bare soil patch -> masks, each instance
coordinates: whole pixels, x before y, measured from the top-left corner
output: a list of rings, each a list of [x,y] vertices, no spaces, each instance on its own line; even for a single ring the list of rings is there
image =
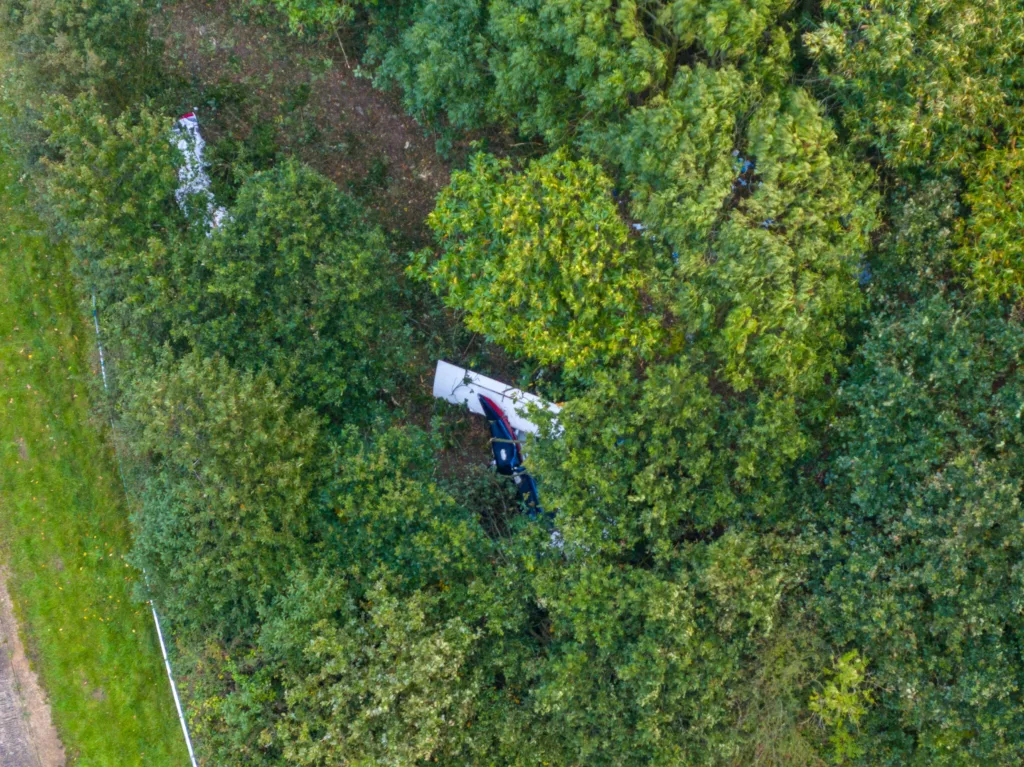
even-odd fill
[[[50,709],[35,673],[31,668],[19,636],[12,604],[6,587],[7,572],[0,566],[0,762],[6,767],[62,767],[65,763],[65,752],[52,722]]]

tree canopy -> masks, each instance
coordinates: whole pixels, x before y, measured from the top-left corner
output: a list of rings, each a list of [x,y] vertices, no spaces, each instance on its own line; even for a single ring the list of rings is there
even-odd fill
[[[866,726],[867,763],[953,764],[966,758],[976,763],[1011,763],[1021,758],[1020,731],[1024,709],[1020,684],[1024,670],[1017,640],[1022,617],[1017,598],[1022,578],[1021,497],[1021,414],[1024,407],[1024,381],[1019,370],[1024,328],[986,310],[965,311],[947,298],[935,297],[875,320],[842,393],[844,413],[836,423],[835,456],[824,502],[807,521],[819,528],[822,546],[818,592],[830,632],[841,642],[871,651],[879,701]]]
[[[283,579],[302,563],[304,549],[317,540],[318,527],[312,495],[317,476],[318,420],[310,410],[297,411],[266,375],[238,374],[222,357],[188,356],[134,390],[128,416],[138,432],[132,446],[146,467],[136,521],[135,556],[149,574],[149,586],[182,627],[201,635],[230,637],[248,629]]]
[[[405,342],[402,325],[393,318],[396,291],[386,281],[392,258],[381,231],[365,224],[361,207],[325,177],[296,163],[286,163],[251,177],[240,190],[229,221],[200,247],[198,255],[204,274],[185,283],[183,301],[190,305],[190,318],[178,332],[201,354],[222,353],[234,364],[249,370],[268,368],[298,402],[327,410],[340,420],[364,413],[376,391],[392,389]]]
[[[429,253],[422,255],[416,272],[430,281],[435,290],[444,291],[446,304],[465,312],[467,328],[483,333],[509,350],[574,370],[627,357],[651,356],[662,335],[659,317],[649,309],[658,284],[653,250],[631,236],[628,226],[619,216],[612,194],[612,183],[593,162],[572,160],[562,151],[533,162],[522,174],[512,173],[512,164],[481,154],[474,158],[468,171],[455,173],[429,220],[442,249],[441,259],[428,263]]]
[[[1024,408],[1019,120],[1024,7],[977,0],[628,0],[412,0],[400,3],[252,0],[317,51],[332,55],[340,34],[378,87],[395,88],[405,108],[449,149],[450,172],[418,239],[389,228],[391,221],[297,157],[330,169],[313,130],[261,173],[238,164],[229,221],[212,233],[175,204],[178,157],[162,104],[181,102],[181,85],[130,75],[153,65],[149,6],[100,8],[57,0],[0,0],[34,83],[52,77],[24,152],[55,235],[70,242],[83,296],[96,295],[115,382],[108,402],[128,470],[136,534],[134,559],[174,628],[201,758],[220,765],[779,765],[1018,765],[1024,757],[1022,499]],[[548,514],[530,519],[487,467],[485,426],[429,400],[429,377],[437,357],[473,366],[563,405],[521,448]]]

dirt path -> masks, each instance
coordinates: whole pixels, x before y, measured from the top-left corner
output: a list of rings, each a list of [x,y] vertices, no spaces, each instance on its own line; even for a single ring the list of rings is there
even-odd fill
[[[59,767],[65,763],[64,751],[52,723],[48,705],[34,673],[30,667],[19,637],[11,602],[6,588],[7,572],[0,567],[0,764],[4,767]]]

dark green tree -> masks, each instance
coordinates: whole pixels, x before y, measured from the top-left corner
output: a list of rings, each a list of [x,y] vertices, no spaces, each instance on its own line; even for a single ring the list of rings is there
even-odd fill
[[[816,599],[829,634],[837,645],[857,648],[869,658],[879,701],[863,724],[864,764],[1015,764],[1024,754],[1018,734],[1024,724],[1023,663],[1019,638],[1024,627],[1019,595],[1024,584],[1021,494],[1024,474],[1024,439],[1020,428],[1024,402],[1024,375],[1021,371],[1024,328],[995,311],[958,307],[954,299],[938,296],[877,316],[842,393],[844,412],[837,424],[825,503],[816,504],[810,518],[822,541]]]
[[[825,19],[806,38],[810,51],[817,57],[831,95],[839,101],[841,119],[860,146],[877,148],[885,160],[888,172],[911,186],[940,171],[958,185],[965,204],[957,227],[962,244],[955,260],[963,278],[983,297],[1019,299],[1024,283],[1024,261],[1017,232],[1023,204],[1016,179],[1021,169],[1019,154],[1021,103],[1018,95],[1024,83],[1024,14],[1017,3],[994,3],[966,0],[953,2],[893,0],[872,4],[855,0],[831,0],[823,4]]]
[[[69,235],[75,248],[77,270],[88,288],[96,293],[110,344],[128,377],[154,363],[155,350],[168,346],[178,356],[194,349],[205,356],[221,354],[238,369],[267,370],[297,401],[341,420],[368,417],[378,393],[392,390],[409,345],[394,284],[400,273],[378,228],[370,224],[358,204],[323,176],[294,161],[252,176],[240,191],[229,220],[209,237],[202,215],[189,222],[174,200],[180,154],[172,145],[171,122],[144,110],[110,119],[95,96],[82,95],[73,101],[60,99],[45,124],[50,129],[47,192],[60,231]]]
[[[311,410],[295,410],[289,398],[265,374],[238,373],[222,358],[191,355],[158,370],[151,380],[133,387],[127,415],[134,461],[141,474],[140,505],[134,516],[136,532],[134,559],[148,574],[149,590],[177,626],[196,636],[231,638],[252,630],[258,615],[286,585],[292,573],[307,561],[321,532],[320,511],[313,493],[319,478],[319,422]]]
[[[70,96],[94,88],[106,104],[116,113],[159,84],[159,58],[162,50],[150,33],[151,3],[132,0],[110,0],[96,4],[75,0],[2,0],[0,14],[20,56],[31,61],[30,71],[37,86],[45,92],[57,91]]]
[[[633,107],[667,90],[678,66],[687,61],[731,62],[755,70],[766,69],[760,58],[787,38],[779,19],[789,8],[790,0],[716,0],[704,4],[680,0],[613,4],[605,0],[562,0],[540,3],[529,0],[465,0],[455,4],[426,0],[415,7],[408,28],[399,30],[376,75],[381,82],[397,81],[402,87],[409,107],[432,123],[443,117],[459,128],[477,128],[492,122],[560,145],[595,126],[598,130],[626,115]]]
[[[74,250],[74,268],[86,291],[95,295],[102,312],[106,339],[120,365],[145,367],[153,363],[153,351],[169,341],[188,308],[181,303],[182,284],[201,279],[195,254],[203,238],[200,228],[192,227],[179,210],[174,197],[180,154],[171,142],[172,121],[146,110],[112,116],[94,94],[82,94],[73,100],[56,97],[44,119],[49,156],[43,158],[45,195],[56,234],[68,238]]]
[[[460,129],[480,127],[496,120],[498,115],[494,97],[494,79],[487,65],[487,52],[490,46],[486,33],[486,5],[480,0],[453,0],[449,2],[428,0],[419,5],[409,21],[409,27],[395,30],[395,40],[382,40],[370,49],[370,55],[381,59],[374,71],[375,82],[383,87],[396,82],[402,89],[405,107],[419,119],[437,125],[443,120]]]
[[[381,231],[367,222],[360,207],[329,179],[296,162],[285,162],[269,171],[256,174],[241,188],[229,222],[199,247],[202,273],[183,284],[181,301],[190,311],[174,332],[203,355],[222,354],[237,367],[252,370],[267,369],[298,403],[314,407],[340,420],[367,417],[377,393],[394,389],[398,367],[409,346],[397,302],[396,269]]]

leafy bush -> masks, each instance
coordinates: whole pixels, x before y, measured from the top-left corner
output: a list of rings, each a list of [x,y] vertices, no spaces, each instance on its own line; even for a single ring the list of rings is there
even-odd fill
[[[253,176],[240,191],[229,222],[201,245],[199,256],[204,273],[182,284],[180,301],[192,310],[175,332],[203,355],[222,353],[237,367],[252,370],[267,369],[298,403],[318,408],[340,420],[367,417],[376,393],[394,386],[396,368],[407,348],[402,325],[395,315],[395,294],[387,275],[393,263],[381,231],[367,223],[359,206],[326,178],[292,160]]]
[[[809,706],[833,732],[830,738],[833,748],[833,759],[838,764],[863,755],[864,749],[856,741],[849,728],[855,728],[873,701],[870,690],[862,689],[865,683],[867,662],[855,649],[833,661],[833,666],[828,673],[829,678],[822,690],[811,695]]]
[[[300,402],[340,419],[368,417],[377,392],[394,386],[395,371],[407,347],[402,323],[396,322],[388,271],[394,268],[381,231],[367,223],[359,206],[326,178],[293,161],[252,176],[240,190],[228,223],[207,238],[204,220],[189,222],[175,204],[177,151],[171,145],[170,122],[143,110],[134,118],[126,114],[109,120],[95,97],[82,96],[73,101],[62,100],[47,121],[54,153],[47,196],[75,247],[80,273],[98,296],[108,331],[123,365],[145,369],[165,345],[180,355],[194,349],[205,356],[223,354],[235,367],[255,371],[265,369]]]
[[[476,128],[496,122],[526,135],[538,134],[557,145],[593,128],[600,130],[622,118],[636,104],[663,93],[678,66],[686,60],[733,61],[745,66],[760,59],[767,50],[778,44],[775,25],[791,3],[787,0],[690,2],[630,3],[612,7],[606,0],[562,0],[540,3],[529,0],[461,0],[457,4],[426,0],[414,8],[408,28],[400,29],[384,54],[373,48],[373,57],[382,59],[377,75],[379,82],[395,81],[403,87],[407,106],[433,123],[443,117],[459,128]]]
[[[516,0],[493,0],[489,4],[488,32],[492,45],[487,63],[495,79],[495,98],[501,113],[510,117],[518,131],[526,135],[539,134],[555,144],[568,140],[582,121],[604,122],[629,109],[631,97],[657,88],[667,66],[664,51],[645,34],[644,18],[637,5],[628,2],[613,12],[606,0],[561,0],[544,3]]]
[[[1019,299],[1024,289],[1024,270],[1015,236],[1024,207],[1014,180],[1020,166],[1018,145],[1022,112],[1018,94],[1024,82],[1024,15],[1013,5],[965,0],[953,2],[893,0],[870,4],[857,0],[831,0],[825,3],[825,21],[806,36],[810,50],[818,57],[822,71],[841,106],[840,116],[856,141],[879,149],[891,173],[914,185],[934,174],[935,167],[959,180],[964,201],[962,246],[955,260],[964,279],[983,297]]]
[[[259,614],[284,587],[290,573],[302,566],[318,533],[317,507],[312,493],[318,476],[318,420],[310,410],[295,411],[288,397],[264,374],[242,374],[231,368],[223,358],[188,355],[133,389],[127,413],[133,432],[132,449],[142,470],[141,506],[135,515],[136,538],[133,557],[148,574],[149,588],[175,624],[196,636],[218,636],[228,639],[251,630]]]
[[[127,368],[153,364],[153,351],[171,340],[175,328],[190,309],[178,300],[182,283],[200,278],[196,251],[203,237],[199,228],[189,228],[174,199],[180,155],[171,143],[171,121],[144,109],[133,115],[127,112],[111,118],[95,95],[83,94],[72,100],[58,97],[44,119],[51,156],[43,160],[47,168],[46,195],[55,229],[70,240],[75,253],[74,270],[102,307],[107,335],[115,357]]]
[[[1010,95],[1020,86],[1021,58],[1024,54],[1024,16],[1012,5],[974,0],[925,0],[885,0],[881,3],[858,0],[825,0],[823,22],[807,36],[807,42],[843,106],[842,117],[858,139],[877,144],[890,164],[898,168],[929,164],[964,165],[979,148],[1008,139],[1003,131],[1018,122],[1020,105]]]
[[[839,422],[827,504],[818,505],[813,513],[823,545],[818,605],[837,645],[858,647],[870,660],[878,691],[878,705],[864,721],[865,764],[1013,764],[1023,756],[1017,735],[1024,723],[1024,699],[1019,682],[1024,677],[1016,637],[1024,627],[1015,595],[1020,592],[1024,543],[1020,525],[1024,446],[1019,424],[1024,400],[1024,376],[1020,368],[1024,329],[994,312],[959,308],[947,299],[936,297],[876,319],[842,398],[847,410]]]
[[[433,479],[433,448],[427,435],[414,428],[394,428],[364,440],[351,428],[337,446],[338,466],[325,490],[333,500],[334,516],[332,534],[338,553],[337,568],[360,584],[368,583],[388,571],[401,580],[401,591],[418,589],[442,582],[455,583],[472,574],[490,547],[476,519],[437,486]]]
[[[133,0],[107,0],[102,3],[91,3],[84,0],[4,0],[0,5],[0,18],[4,18],[21,56],[31,59],[40,84],[47,90],[54,88],[68,95],[91,89],[97,89],[103,101],[119,111],[159,82],[159,47],[149,33],[150,3]]]
[[[381,86],[395,81],[402,87],[405,107],[420,119],[430,123],[438,123],[442,117],[458,128],[477,128],[498,118],[493,96],[493,76],[488,69],[486,52],[489,46],[484,27],[486,16],[485,7],[481,0],[426,0],[394,43],[381,45],[371,49],[371,55],[382,58],[374,72],[375,82]]]
[[[500,644],[513,645],[520,628],[508,613],[519,598],[494,599],[502,579],[493,580],[493,547],[474,520],[430,480],[429,442],[414,429],[392,429],[363,440],[351,429],[337,446],[335,476],[326,492],[335,516],[323,570],[309,574],[297,572],[262,624],[257,642],[231,665],[239,672],[230,680],[203,678],[202,732],[219,763],[233,766],[251,763],[325,765],[341,761],[383,759],[410,766],[424,759],[472,760],[499,745],[490,729],[503,727],[495,705],[507,697],[494,689],[494,663],[501,663]],[[508,685],[517,678],[513,657],[509,657]]]
[[[856,170],[835,147],[835,135],[807,93],[799,89],[757,94],[735,70],[680,69],[670,94],[634,111],[621,127],[611,128],[605,141],[609,152],[622,164],[633,193],[632,213],[665,237],[677,255],[674,310],[685,330],[722,361],[721,378],[741,392],[756,384],[777,384],[790,391],[812,391],[835,371],[843,343],[842,324],[860,301],[855,276],[876,222],[870,176]]]
[[[282,12],[286,16],[291,32],[314,35],[326,32],[335,32],[338,28],[354,20],[358,9],[376,4],[373,0],[249,0],[253,6],[271,6]]]
[[[494,122],[527,134],[538,132],[555,141],[564,141],[584,114],[595,117],[614,114],[628,108],[628,97],[654,85],[664,65],[662,54],[645,38],[637,11],[627,6],[612,15],[602,0],[564,0],[548,3],[466,0],[455,3],[427,0],[417,7],[407,29],[400,30],[383,54],[373,52],[382,59],[376,76],[379,83],[397,82],[403,89],[406,104],[414,113],[435,124],[443,118],[458,128],[478,128]]]
[[[972,215],[962,223],[962,246],[957,256],[957,263],[967,275],[969,284],[985,298],[1009,297],[1018,301],[1024,294],[1024,247],[1020,235],[1020,223],[1024,214],[1024,186],[1019,182],[1024,169],[1024,151],[1014,147],[988,150],[977,157],[977,164],[966,185],[962,200]]]
[[[449,306],[465,311],[467,326],[514,352],[575,371],[627,357],[649,356],[659,341],[661,318],[647,307],[654,287],[651,251],[630,238],[627,226],[618,216],[610,182],[598,166],[587,160],[573,161],[564,150],[530,163],[522,174],[512,173],[512,163],[481,154],[473,158],[469,171],[455,173],[429,220],[441,247],[441,258],[430,264],[422,253],[414,272],[431,283]]]

